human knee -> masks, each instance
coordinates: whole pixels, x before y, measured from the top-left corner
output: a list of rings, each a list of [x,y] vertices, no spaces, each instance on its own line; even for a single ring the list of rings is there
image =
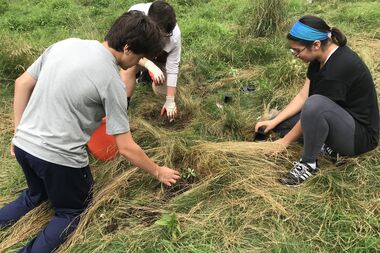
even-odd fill
[[[21,194],[20,198],[22,198],[24,203],[26,203],[30,208],[34,208],[38,206],[48,199],[48,197],[46,193],[45,192],[41,192],[37,194],[33,194],[33,195],[27,190],[26,190]]]
[[[306,100],[301,113],[301,117],[314,117],[325,110],[326,108],[326,103],[329,99],[326,97],[322,95],[312,95]]]

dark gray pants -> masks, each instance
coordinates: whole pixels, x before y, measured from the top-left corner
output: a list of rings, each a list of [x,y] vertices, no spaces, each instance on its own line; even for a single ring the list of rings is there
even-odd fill
[[[352,156],[355,155],[354,146],[355,126],[355,122],[352,116],[340,106],[325,96],[319,95],[311,95],[306,101],[300,113],[286,120],[277,126],[274,131],[279,133],[281,137],[291,130],[300,119],[301,123],[303,135],[304,149],[302,157],[302,161],[307,162],[315,162],[320,152],[321,148],[324,143],[334,150],[336,152],[342,155]]]

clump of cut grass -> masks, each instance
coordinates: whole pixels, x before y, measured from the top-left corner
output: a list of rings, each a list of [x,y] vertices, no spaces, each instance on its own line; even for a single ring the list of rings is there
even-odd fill
[[[197,147],[203,151],[201,152],[220,152],[233,154],[237,154],[249,156],[254,156],[258,153],[264,152],[269,153],[277,153],[285,150],[282,145],[275,142],[220,142],[218,143],[212,143],[202,144]]]

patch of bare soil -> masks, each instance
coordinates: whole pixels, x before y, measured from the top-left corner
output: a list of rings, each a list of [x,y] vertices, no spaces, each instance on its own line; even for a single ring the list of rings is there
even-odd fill
[[[188,126],[192,119],[192,114],[189,112],[183,111],[182,113],[180,110],[176,118],[171,122],[168,119],[166,115],[162,116],[160,116],[161,107],[154,107],[152,108],[148,108],[150,109],[142,113],[142,117],[146,120],[150,122],[154,122],[154,125],[160,127],[168,129],[178,130],[182,130]]]
[[[128,208],[125,212],[120,214],[116,217],[112,218],[105,228],[104,229],[106,234],[109,234],[114,232],[117,230],[127,228],[131,226],[131,224],[127,221],[132,219],[135,220],[139,220],[139,223],[145,226],[149,226],[153,224],[154,222],[160,218],[161,214],[161,213],[157,211],[140,208],[134,208],[130,207],[132,208]]]

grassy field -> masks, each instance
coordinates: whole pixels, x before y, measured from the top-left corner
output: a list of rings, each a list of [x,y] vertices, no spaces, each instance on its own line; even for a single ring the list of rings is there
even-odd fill
[[[380,6],[378,1],[342,0],[317,0],[310,4],[303,0],[170,0],[175,8],[182,33],[183,49],[178,99],[181,116],[171,124],[158,116],[163,100],[151,95],[151,89],[144,84],[138,87],[130,108],[130,120],[135,140],[159,163],[178,168],[184,177],[175,187],[165,188],[145,173],[133,167],[122,158],[107,163],[90,160],[96,182],[94,202],[83,217],[80,225],[69,241],[57,251],[64,252],[261,252],[291,253],[296,252],[380,252],[380,153],[379,148],[363,156],[348,159],[344,165],[337,167],[322,159],[320,173],[300,187],[292,190],[277,183],[277,177],[288,170],[293,160],[299,159],[302,147],[295,143],[286,153],[270,155],[276,147],[269,144],[252,142],[254,124],[263,115],[268,115],[270,109],[281,109],[301,87],[307,66],[290,55],[287,49],[285,36],[291,25],[302,15],[311,14],[320,16],[346,33],[349,46],[357,51],[370,68],[376,83],[380,83]],[[16,160],[8,154],[13,131],[12,116],[13,81],[50,44],[68,37],[76,37],[101,40],[114,19],[136,2],[131,0],[0,0],[0,35],[2,42],[0,49],[0,133],[0,207],[13,199],[27,186]],[[16,252],[47,223],[52,213],[45,203],[8,229],[0,231],[0,252]],[[253,93],[241,93],[240,88],[248,83],[256,87]],[[232,102],[227,104],[223,102],[223,95],[232,95]]]

